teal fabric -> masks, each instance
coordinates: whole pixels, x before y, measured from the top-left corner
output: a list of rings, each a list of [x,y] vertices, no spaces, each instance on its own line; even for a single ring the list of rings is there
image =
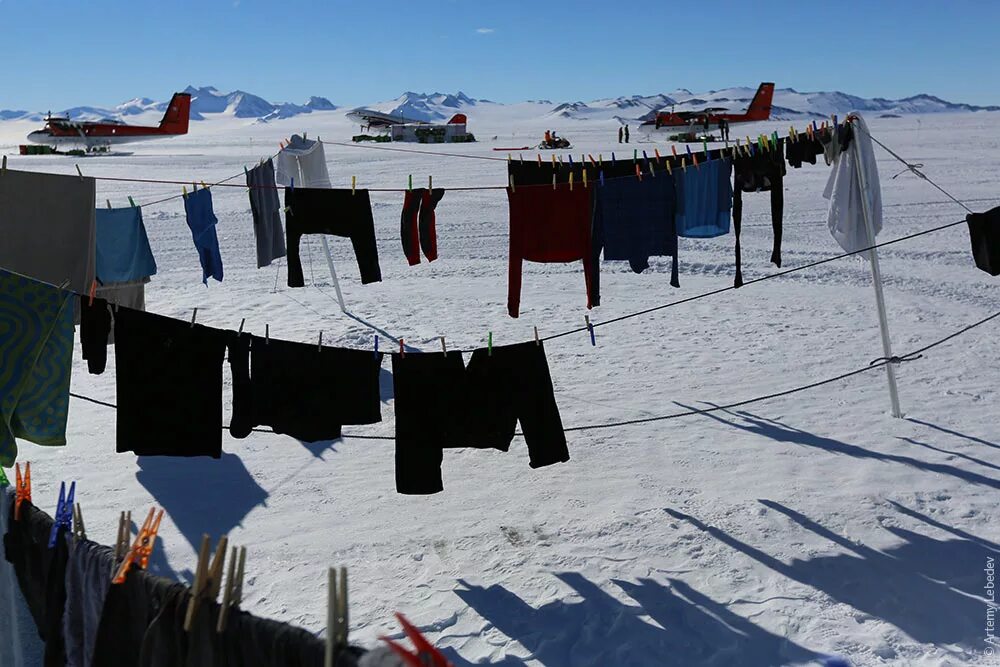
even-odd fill
[[[69,303],[71,293],[0,269],[0,417],[3,423],[0,429],[0,465],[11,467],[17,456],[16,437],[42,445],[65,445],[65,433],[68,409],[73,343],[73,309]]]
[[[156,274],[156,267],[139,206],[114,209],[96,209],[96,277],[103,284],[138,281]]]

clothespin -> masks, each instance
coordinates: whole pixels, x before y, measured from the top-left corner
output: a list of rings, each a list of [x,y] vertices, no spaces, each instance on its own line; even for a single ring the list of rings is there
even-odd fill
[[[512,161],[512,157],[510,153],[509,152],[507,156],[508,158],[508,163],[511,163]]]
[[[196,317],[198,308],[196,306],[193,310],[193,312],[191,320],[191,325],[192,329],[195,324]]]
[[[148,564],[148,560],[153,548],[158,530],[164,512],[161,508],[154,518],[155,508],[151,508],[136,538],[111,583],[118,584],[124,582],[127,573],[133,564],[139,564],[144,570]]]
[[[447,349],[445,340],[445,336],[440,336],[440,340],[442,349],[444,356],[447,356]]]
[[[599,166],[603,167],[603,157],[601,153],[599,153],[598,160]]]
[[[76,541],[85,540],[87,539],[82,513],[82,508],[79,502],[73,505],[73,536]]]
[[[402,625],[406,635],[414,645],[414,652],[410,651],[395,641],[384,636],[380,637],[403,661],[409,667],[453,667],[446,657],[427,640],[420,631],[407,620],[402,614],[397,612],[395,615]]]
[[[538,333],[538,329],[537,326],[534,326],[534,337],[536,344],[536,345],[540,345],[540,341]]]
[[[0,489],[7,488],[10,484],[9,479],[8,479],[4,470],[0,466]]]
[[[31,489],[31,479],[30,462],[25,463],[25,470],[24,477],[22,477],[20,463],[15,463],[15,508],[14,519],[19,521],[21,505],[25,501],[32,502]]]
[[[519,153],[519,161],[522,166],[524,161],[523,158],[523,154],[521,153]]]
[[[2,159],[2,164],[0,164],[0,174],[4,174],[5,175],[7,168],[7,156],[3,154]]]
[[[552,180],[552,184],[553,190],[557,190],[557,177],[555,173],[553,173]]]
[[[83,175],[78,164],[75,164],[76,169],[78,173],[79,178],[82,180],[83,180]]]
[[[134,208],[136,207],[135,203],[132,197],[130,196],[128,196],[128,200],[131,207]]]
[[[686,171],[687,164],[686,163],[686,158],[681,157],[681,163],[682,171]]]
[[[570,171],[569,176],[569,190],[573,192],[574,176],[574,172]]]
[[[553,167],[556,167],[557,163],[555,154],[551,154],[551,159]]]
[[[238,548],[232,547],[223,596],[216,629],[218,634],[224,632],[226,628],[230,608],[238,609],[242,600],[242,594],[244,575],[244,569],[246,557],[246,547],[242,546]]]
[[[672,170],[671,161],[667,159],[666,164],[666,168],[669,175],[672,175]]]
[[[192,182],[193,192],[197,192],[197,184],[196,182]]]
[[[356,176],[352,176],[351,185],[351,190],[353,196],[355,194],[356,184]]]
[[[603,187],[605,183],[603,170],[602,170],[600,171],[599,172],[599,178],[601,186]]]
[[[407,189],[412,192],[412,175],[411,173],[408,177],[408,184]]]
[[[654,164],[648,161],[647,165],[650,171],[651,176],[655,179],[655,171]]]
[[[509,176],[509,185],[512,192],[516,192],[513,175],[511,173]]]
[[[705,154],[706,160],[704,161],[708,162],[710,160],[707,145],[707,140],[703,140],[703,150]]]
[[[111,210],[112,208],[111,204],[110,199],[106,199],[107,209]]]
[[[60,485],[60,490],[54,518],[50,533],[48,545],[50,549],[56,546],[60,527],[64,529],[68,532],[72,531],[73,508],[75,500],[75,481],[71,483],[68,497],[64,480]]]
[[[634,149],[633,152],[633,162],[634,164],[637,163],[637,157],[638,149]]]
[[[642,182],[642,174],[640,165],[637,162],[635,165],[635,172],[637,179],[638,177],[639,182]]]
[[[542,166],[542,162],[541,158],[540,153],[537,153],[537,161],[540,168]]]
[[[269,324],[265,324],[265,343],[268,344],[269,342]]]
[[[588,171],[585,167],[582,171],[583,184],[585,189],[588,187]]]
[[[493,336],[492,331],[488,331],[488,356],[492,356]]]
[[[246,177],[248,177],[248,170],[246,166],[244,164],[244,172]]]
[[[612,166],[615,167],[616,165],[616,161],[615,154],[616,153],[612,152],[611,155]]]
[[[657,162],[658,163],[662,164],[662,159],[660,154],[658,150],[654,148],[654,152]]]
[[[592,346],[596,346],[596,340],[594,330],[589,318],[589,315],[585,315],[585,320],[586,326],[591,338]]]
[[[379,352],[378,346],[379,342],[379,338],[378,335],[374,335],[374,350],[373,352],[376,358],[378,358]]]
[[[574,166],[574,165],[571,153],[567,156],[568,158],[569,164],[571,168]]]
[[[238,332],[238,335],[242,335],[244,327],[245,323],[245,318],[242,318],[241,321]]]
[[[811,126],[812,126],[813,133],[815,134],[818,130],[815,119],[814,121],[813,119]]]
[[[678,156],[675,145],[672,145],[671,148],[674,159],[676,159],[679,157]]]
[[[118,562],[127,552],[129,543],[131,528],[131,511],[121,511],[120,516],[114,551],[114,566],[111,574],[114,576],[119,566]]]
[[[289,183],[289,189],[290,191],[294,191],[294,177],[291,177]]]
[[[399,347],[400,355],[401,357],[405,357],[404,343],[404,339],[400,337],[399,342]]]
[[[89,301],[88,305],[92,307],[96,294],[96,289],[97,283],[96,278],[92,281],[90,288],[88,295],[89,295]]]
[[[349,622],[348,610],[347,571],[345,567],[340,567],[340,581],[338,587],[336,572],[331,566],[328,570],[328,605],[326,641],[324,666],[329,667],[334,667],[340,652],[348,646]]]
[[[207,190],[208,188],[204,181],[201,181],[202,188]]]
[[[186,186],[182,186],[182,194],[184,198],[186,198],[188,194]]]
[[[428,190],[433,190],[433,179],[432,175],[428,175]]]
[[[221,536],[210,565],[208,555],[210,544],[210,537],[204,533],[202,540],[194,581],[189,599],[183,628],[186,632],[190,632],[195,617],[201,602],[206,599],[214,602],[221,586],[221,577],[228,540],[226,536]]]
[[[322,352],[322,347],[323,333],[322,331],[319,332],[318,343],[318,352]]]

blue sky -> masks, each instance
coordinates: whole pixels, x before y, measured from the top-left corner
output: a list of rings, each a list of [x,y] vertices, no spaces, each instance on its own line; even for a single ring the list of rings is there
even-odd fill
[[[994,0],[889,0],[813,3],[760,0],[692,2],[658,1],[621,3],[587,0],[374,0],[308,2],[304,0],[86,0],[0,0],[4,61],[0,82],[0,108],[55,110],[83,104],[111,105],[139,95],[161,100],[189,84],[248,90],[272,101],[302,102],[310,95],[321,95],[342,106],[392,99],[405,90],[455,92],[507,102],[535,99],[561,101],[665,92],[682,87],[697,91],[770,81],[802,91],[837,90],[857,95],[896,98],[925,92],[958,102],[1000,105],[1000,51],[996,46],[1000,4]]]

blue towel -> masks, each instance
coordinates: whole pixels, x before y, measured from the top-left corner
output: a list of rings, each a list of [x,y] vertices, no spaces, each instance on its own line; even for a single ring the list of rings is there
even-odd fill
[[[677,204],[676,227],[678,236],[693,238],[708,238],[729,234],[730,228],[732,201],[731,162],[727,159],[717,159],[702,163],[695,167],[690,165],[685,169],[675,171],[677,190]]]
[[[96,209],[96,277],[103,284],[119,282],[134,282],[156,274],[157,268],[151,250],[139,206],[114,209]]]
[[[184,199],[187,224],[191,230],[194,243],[197,250],[203,271],[203,283],[207,284],[209,275],[221,283],[223,279],[223,268],[216,230],[216,226],[218,222],[213,210],[211,192],[206,188],[188,194]]]

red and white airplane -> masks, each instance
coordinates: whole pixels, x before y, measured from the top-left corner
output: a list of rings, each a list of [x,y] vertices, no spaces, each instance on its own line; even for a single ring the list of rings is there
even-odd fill
[[[770,117],[774,83],[761,83],[745,113],[729,113],[726,107],[717,107],[707,108],[700,111],[660,111],[656,113],[654,119],[643,122],[640,126],[640,130],[650,134],[656,133],[679,134],[706,134],[710,131],[719,127],[720,121],[724,120],[730,127],[738,124],[765,121]]]
[[[175,93],[172,98],[161,121],[157,127],[128,125],[121,121],[108,119],[94,122],[90,121],[73,121],[68,118],[47,116],[45,128],[30,133],[27,137],[29,142],[51,146],[57,150],[68,147],[83,148],[88,151],[100,147],[187,134],[188,130],[191,100],[191,95],[187,93]]]

